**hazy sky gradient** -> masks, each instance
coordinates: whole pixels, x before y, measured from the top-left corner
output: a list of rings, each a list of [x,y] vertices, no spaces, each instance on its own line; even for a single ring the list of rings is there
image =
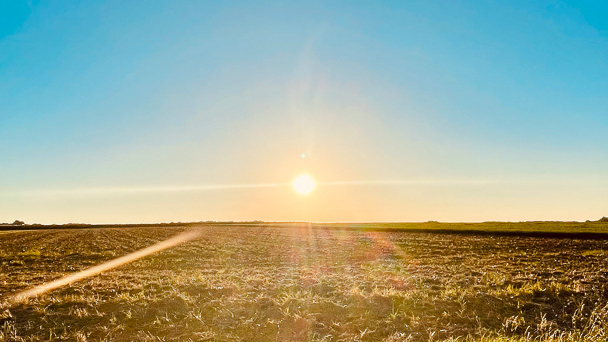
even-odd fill
[[[582,220],[608,216],[608,6],[596,1],[372,1],[262,1],[258,2],[186,1],[8,1],[0,3],[0,222],[18,219],[31,223],[89,222],[93,223],[220,220],[387,221]],[[286,184],[305,171],[321,183],[311,195],[299,196]]]

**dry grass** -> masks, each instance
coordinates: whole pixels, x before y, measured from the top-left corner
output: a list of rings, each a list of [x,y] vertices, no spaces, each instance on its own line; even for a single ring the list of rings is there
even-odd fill
[[[7,309],[0,313],[0,341],[316,341],[515,341],[530,340],[561,341],[606,340],[608,331],[607,284],[608,264],[603,251],[608,250],[608,241],[424,234],[416,233],[313,229],[303,225],[286,228],[268,227],[203,227],[202,238]],[[3,299],[15,291],[27,288],[126,254],[177,234],[185,228],[142,228],[32,231],[0,235],[0,292]]]

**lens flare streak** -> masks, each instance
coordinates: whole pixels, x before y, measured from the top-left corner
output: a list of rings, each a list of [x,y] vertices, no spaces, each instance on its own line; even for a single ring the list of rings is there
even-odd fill
[[[132,262],[150,255],[181,244],[195,239],[201,235],[200,231],[196,230],[183,233],[169,239],[127,255],[67,276],[48,283],[37,286],[25,291],[16,294],[9,298],[6,304],[11,305],[27,301],[27,300],[86,278],[94,276],[102,272],[110,270]]]
[[[8,192],[14,195],[46,199],[61,197],[66,198],[75,197],[80,198],[84,197],[125,196],[145,195],[151,193],[177,193],[210,191],[291,187],[305,187],[305,193],[309,192],[317,186],[323,187],[328,186],[483,186],[500,184],[527,185],[540,185],[567,184],[563,182],[559,182],[528,180],[473,179],[423,178],[379,180],[330,181],[316,182],[310,176],[305,175],[311,179],[300,180],[299,184],[289,183],[269,183],[198,185],[170,186],[112,187],[89,187],[66,189],[37,189]],[[571,184],[584,185],[598,184],[592,182],[586,183],[580,182]],[[302,174],[296,180],[303,176]]]

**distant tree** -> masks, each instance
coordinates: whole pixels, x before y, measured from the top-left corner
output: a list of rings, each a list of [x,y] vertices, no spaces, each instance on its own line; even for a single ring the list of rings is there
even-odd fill
[[[597,221],[599,222],[608,222],[608,217],[602,217],[602,218]]]
[[[20,225],[25,225],[25,222],[24,221],[16,220],[13,222],[13,225],[17,225],[22,226]]]

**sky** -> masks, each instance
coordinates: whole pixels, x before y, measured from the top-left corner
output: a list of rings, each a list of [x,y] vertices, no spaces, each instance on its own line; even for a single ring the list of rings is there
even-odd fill
[[[123,223],[221,220],[314,221],[318,222],[595,220],[608,214],[608,4],[594,1],[102,1],[0,1],[0,222],[24,221],[28,223]],[[289,183],[303,172],[314,178],[318,185],[310,195],[297,194]]]

